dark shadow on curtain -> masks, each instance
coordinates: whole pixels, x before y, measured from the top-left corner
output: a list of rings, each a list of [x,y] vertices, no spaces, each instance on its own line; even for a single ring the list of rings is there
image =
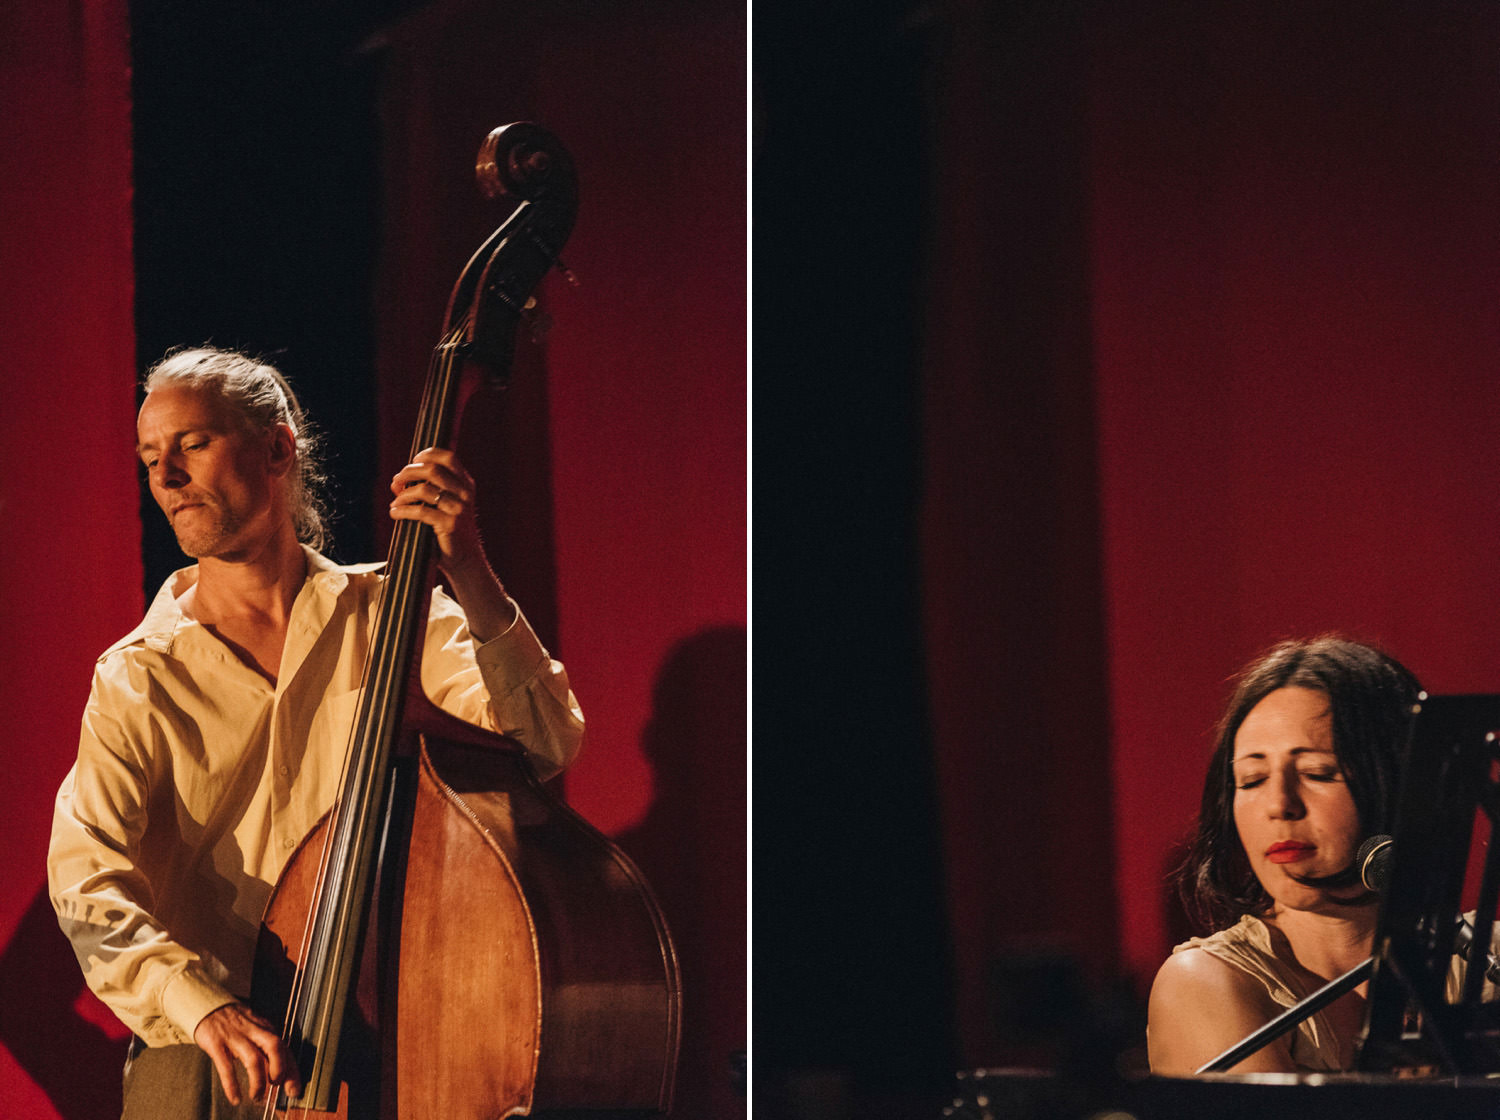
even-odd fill
[[[643,734],[642,749],[655,774],[655,796],[645,819],[615,839],[651,882],[670,925],[681,963],[684,995],[683,1042],[673,1116],[675,1120],[732,1120],[745,1115],[744,1072],[746,998],[746,630],[736,625],[705,629],[676,644],[663,664],[654,684],[652,714]]]
[[[85,987],[81,971],[59,926],[44,885],[39,889],[0,956],[0,992],[8,993],[0,1002],[0,1041],[66,1120],[102,1120],[119,1116],[121,1105],[121,1076],[128,1039],[114,1038],[79,1014],[75,1006]]]

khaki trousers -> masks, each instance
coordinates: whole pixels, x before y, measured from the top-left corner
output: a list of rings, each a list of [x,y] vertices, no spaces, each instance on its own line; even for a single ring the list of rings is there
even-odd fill
[[[138,1040],[131,1043],[124,1073],[124,1109],[121,1120],[258,1120],[263,1114],[263,1105],[248,1103],[237,1106],[229,1105],[211,1061],[201,1049],[192,1044],[153,1048],[144,1046]],[[247,1098],[241,1069],[241,1096]]]

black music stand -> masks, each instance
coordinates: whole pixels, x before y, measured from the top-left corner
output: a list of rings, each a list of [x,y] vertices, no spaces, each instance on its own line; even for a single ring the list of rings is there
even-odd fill
[[[1396,812],[1391,874],[1377,923],[1365,1027],[1359,1040],[1355,1068],[1361,1071],[1458,1076],[1500,1073],[1500,1002],[1484,1003],[1482,990],[1500,886],[1500,695],[1422,696],[1405,758]],[[1472,935],[1475,956],[1457,1000],[1449,1000],[1446,986],[1461,916],[1461,900],[1479,811],[1488,817],[1492,838],[1486,849]]]

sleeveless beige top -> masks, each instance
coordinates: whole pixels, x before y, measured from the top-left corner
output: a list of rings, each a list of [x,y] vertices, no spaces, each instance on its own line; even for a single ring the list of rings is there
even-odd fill
[[[1263,985],[1274,1002],[1285,1009],[1291,1007],[1321,987],[1304,980],[1290,960],[1290,947],[1281,933],[1273,930],[1258,918],[1246,915],[1235,925],[1205,938],[1194,938],[1173,948],[1173,954],[1195,947],[1252,976]],[[1319,1011],[1298,1024],[1289,1037],[1291,1058],[1299,1070],[1314,1072],[1335,1072],[1340,1070],[1339,1045],[1324,1011]]]
[[[1291,961],[1291,950],[1285,936],[1254,916],[1246,916],[1233,926],[1205,938],[1194,938],[1173,948],[1173,954],[1196,947],[1256,978],[1280,1007],[1290,1008],[1322,986],[1303,979]],[[1299,1023],[1290,1036],[1290,1056],[1299,1070],[1310,1072],[1340,1072],[1339,1046],[1324,1011],[1320,1011]],[[1451,961],[1446,987],[1449,1000],[1456,999],[1462,986],[1465,965],[1457,955]],[[1481,997],[1488,1002],[1500,998],[1500,989],[1486,980]],[[1497,928],[1491,951],[1500,950],[1500,924]]]

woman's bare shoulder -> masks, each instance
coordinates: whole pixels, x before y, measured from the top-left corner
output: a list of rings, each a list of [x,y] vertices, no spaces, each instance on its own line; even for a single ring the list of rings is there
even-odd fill
[[[1195,947],[1174,952],[1160,967],[1152,987],[1150,1001],[1152,1011],[1160,1010],[1178,1013],[1203,1006],[1216,1008],[1224,1001],[1253,1004],[1257,1013],[1274,1005],[1263,986],[1250,974],[1204,949]]]
[[[1154,987],[1164,985],[1173,990],[1180,986],[1189,989],[1205,986],[1216,990],[1237,989],[1252,990],[1259,987],[1251,975],[1204,948],[1195,946],[1177,950],[1163,962],[1158,971]]]
[[[1151,991],[1148,1009],[1148,1043],[1152,1072],[1177,1075],[1190,1074],[1274,1018],[1281,1010],[1257,978],[1200,948],[1188,948],[1173,954],[1160,967]],[[1235,1072],[1289,1070],[1294,1068],[1284,1039],[1235,1066]]]

